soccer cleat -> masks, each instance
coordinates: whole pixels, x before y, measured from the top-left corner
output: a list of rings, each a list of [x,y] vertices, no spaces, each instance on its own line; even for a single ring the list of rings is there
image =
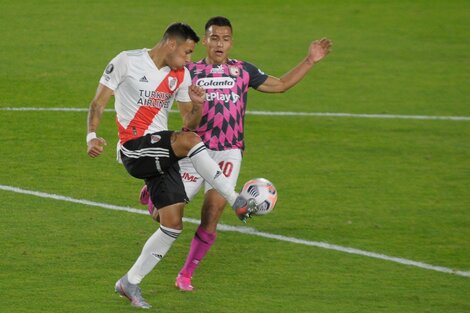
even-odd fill
[[[135,307],[147,309],[151,308],[151,305],[147,303],[141,294],[141,290],[138,284],[132,284],[128,281],[127,274],[117,281],[115,285],[115,291],[122,297],[126,297],[131,301],[131,305]]]
[[[147,205],[149,213],[149,214],[153,216],[153,215],[155,208],[152,201],[151,201],[149,193],[146,185],[144,185],[140,192],[139,200],[141,204],[146,205]]]
[[[194,288],[193,287],[191,283],[191,277],[186,277],[180,274],[179,274],[176,279],[175,284],[176,287],[182,291],[193,291]]]
[[[252,217],[250,216],[255,213],[257,209],[257,205],[254,199],[252,198],[246,199],[243,197],[239,195],[236,199],[232,207],[234,211],[237,216],[242,222],[246,223],[247,219]]]

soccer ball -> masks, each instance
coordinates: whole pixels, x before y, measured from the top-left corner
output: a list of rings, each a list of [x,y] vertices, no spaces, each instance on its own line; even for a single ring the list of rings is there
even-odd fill
[[[271,182],[266,179],[262,178],[256,178],[247,182],[243,187],[240,194],[246,199],[250,198],[254,198],[257,205],[257,211],[252,215],[264,215],[270,213],[274,209],[277,199],[277,191],[275,187]]]

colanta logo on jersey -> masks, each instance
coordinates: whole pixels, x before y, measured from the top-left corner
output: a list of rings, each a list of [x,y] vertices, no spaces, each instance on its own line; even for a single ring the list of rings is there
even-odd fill
[[[208,77],[206,78],[201,78],[197,80],[196,85],[201,87],[205,89],[229,89],[235,86],[235,81],[233,78],[229,77]]]

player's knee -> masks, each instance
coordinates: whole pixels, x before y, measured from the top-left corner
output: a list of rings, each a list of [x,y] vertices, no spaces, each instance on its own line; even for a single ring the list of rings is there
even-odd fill
[[[186,144],[187,142],[188,150],[189,150],[193,147],[203,141],[201,139],[196,133],[192,132],[186,132],[184,133]]]
[[[172,136],[172,143],[171,141],[172,148],[176,155],[181,157],[186,156],[193,147],[199,143],[203,141],[201,139],[196,133],[192,132],[175,132]]]
[[[196,145],[200,143],[202,141],[201,139],[196,133],[192,132],[183,132],[178,134],[179,139],[181,147],[188,152]]]
[[[160,225],[163,225],[165,227],[178,230],[183,230],[183,222],[182,220],[184,207],[184,203],[177,203],[175,204],[169,205],[159,209]]]
[[[165,221],[161,221],[160,224],[161,225],[168,228],[178,230],[183,230],[183,224],[181,220],[170,220],[166,219]]]

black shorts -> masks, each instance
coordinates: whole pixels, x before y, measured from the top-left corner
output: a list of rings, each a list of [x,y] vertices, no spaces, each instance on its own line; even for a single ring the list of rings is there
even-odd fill
[[[144,180],[150,193],[151,199],[154,205],[157,209],[177,203],[185,202],[189,201],[182,181],[178,162],[181,158],[176,157],[171,147],[171,136],[174,131],[163,131],[155,133],[149,134],[142,137],[127,141],[121,148],[120,155],[123,163],[128,173],[134,177]]]

